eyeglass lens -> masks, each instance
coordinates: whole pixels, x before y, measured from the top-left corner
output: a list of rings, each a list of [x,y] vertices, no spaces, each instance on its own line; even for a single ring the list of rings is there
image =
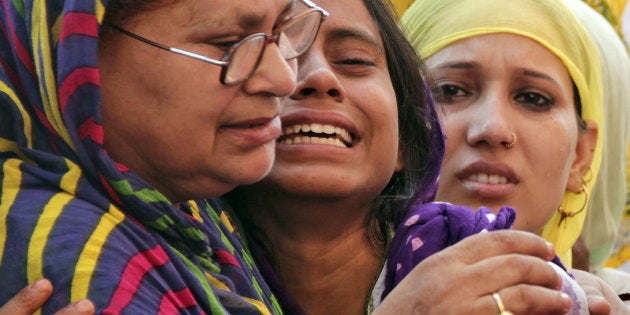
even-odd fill
[[[305,52],[311,45],[317,34],[322,17],[320,11],[311,11],[301,16],[296,18],[283,25],[278,36],[277,43],[282,56],[287,60],[295,58]],[[236,84],[245,80],[255,71],[261,59],[267,42],[267,37],[263,34],[256,34],[241,41],[231,52],[230,62],[224,73],[223,80],[224,84]]]

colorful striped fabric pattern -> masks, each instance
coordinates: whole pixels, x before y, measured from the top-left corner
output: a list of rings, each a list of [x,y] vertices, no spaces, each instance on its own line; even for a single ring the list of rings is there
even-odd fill
[[[50,278],[55,286],[54,294],[40,313],[49,314],[77,299],[88,298],[95,302],[98,314],[261,314],[282,313],[225,214],[214,201],[192,201],[176,207],[132,172],[111,160],[103,148],[103,132],[100,122],[99,107],[100,99],[97,54],[99,26],[105,11],[106,0],[0,0],[0,305],[4,303],[24,286],[42,277]]]

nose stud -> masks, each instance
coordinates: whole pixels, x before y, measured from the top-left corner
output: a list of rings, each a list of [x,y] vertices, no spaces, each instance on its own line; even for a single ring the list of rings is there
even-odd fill
[[[515,133],[513,132],[511,133],[512,141],[509,143],[504,143],[505,148],[509,148],[513,146],[517,141],[518,139]]]

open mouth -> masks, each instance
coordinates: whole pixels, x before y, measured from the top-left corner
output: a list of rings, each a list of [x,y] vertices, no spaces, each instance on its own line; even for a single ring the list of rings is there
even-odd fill
[[[508,183],[508,178],[502,175],[493,174],[481,173],[474,173],[468,177],[468,180],[472,182],[477,182],[485,184],[504,184]]]
[[[348,148],[352,147],[354,136],[347,130],[341,127],[328,124],[311,123],[309,124],[300,124],[284,127],[282,134],[278,139],[278,142],[289,145],[298,144],[314,144],[331,145],[344,148]]]

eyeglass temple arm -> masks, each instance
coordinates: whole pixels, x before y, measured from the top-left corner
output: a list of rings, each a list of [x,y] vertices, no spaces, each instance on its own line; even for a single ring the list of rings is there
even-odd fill
[[[114,28],[122,33],[135,39],[158,48],[178,54],[201,60],[215,65],[222,66],[227,65],[227,62],[218,60],[211,59],[202,55],[197,54],[172,47],[167,46],[153,41],[133,33],[121,27],[114,24],[108,23],[104,23],[102,24]]]
[[[315,9],[319,10],[322,14],[323,19],[326,19],[329,15],[329,13],[325,10],[320,7],[313,2],[309,0],[300,0],[301,2],[309,8],[311,9]]]

